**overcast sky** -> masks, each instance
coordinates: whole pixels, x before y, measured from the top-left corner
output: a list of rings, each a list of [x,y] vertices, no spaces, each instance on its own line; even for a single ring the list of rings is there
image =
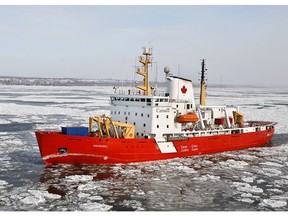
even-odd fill
[[[219,84],[230,84],[276,86],[288,86],[288,6],[152,6],[36,6],[1,6],[0,7],[0,76],[15,76],[67,78],[81,78],[104,79],[108,78],[121,79],[135,79],[134,67],[136,57],[141,55],[143,46],[152,46],[154,60],[153,71],[150,76],[153,81],[157,75],[159,81],[164,80],[163,67],[169,66],[174,75],[179,75],[192,80],[198,82],[200,67],[200,59],[205,58],[208,70],[208,83]],[[143,80],[140,76],[136,75],[137,80]]]

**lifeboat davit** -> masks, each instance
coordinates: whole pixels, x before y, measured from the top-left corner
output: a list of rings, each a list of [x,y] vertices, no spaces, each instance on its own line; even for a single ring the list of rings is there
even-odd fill
[[[198,122],[199,119],[196,113],[192,112],[190,113],[184,114],[179,116],[177,120],[180,123],[194,123]]]

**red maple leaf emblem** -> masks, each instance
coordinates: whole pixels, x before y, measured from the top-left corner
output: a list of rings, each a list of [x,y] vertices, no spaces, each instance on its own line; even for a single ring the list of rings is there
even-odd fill
[[[187,89],[185,85],[183,85],[182,89],[181,87],[181,91],[184,95],[187,91]]]

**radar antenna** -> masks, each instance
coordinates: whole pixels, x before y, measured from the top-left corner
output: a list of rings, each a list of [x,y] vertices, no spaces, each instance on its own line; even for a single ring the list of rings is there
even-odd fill
[[[139,62],[143,64],[144,68],[144,72],[143,70],[142,72],[140,68],[137,68],[137,72],[135,73],[142,75],[144,77],[143,80],[143,86],[137,86],[135,87],[144,91],[144,95],[149,96],[151,96],[151,91],[149,83],[148,74],[148,67],[152,62],[152,60],[150,56],[152,55],[152,48],[143,48],[143,55],[145,56],[140,56],[139,58]]]

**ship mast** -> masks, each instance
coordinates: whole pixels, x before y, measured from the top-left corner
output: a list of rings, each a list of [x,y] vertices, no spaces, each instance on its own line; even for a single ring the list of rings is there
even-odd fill
[[[201,77],[200,88],[201,86],[200,93],[200,105],[202,106],[206,106],[206,93],[205,78],[205,72],[207,69],[205,67],[205,60],[203,59],[202,58],[201,69],[202,67],[201,72]]]
[[[151,96],[151,91],[149,83],[148,74],[148,67],[152,62],[151,57],[150,57],[152,54],[152,48],[143,48],[143,55],[146,55],[144,56],[140,56],[139,58],[139,62],[143,64],[144,68],[144,72],[143,70],[142,72],[140,68],[137,68],[137,72],[135,73],[142,75],[144,77],[143,80],[143,86],[137,86],[135,87],[144,91],[144,95],[149,96]]]

